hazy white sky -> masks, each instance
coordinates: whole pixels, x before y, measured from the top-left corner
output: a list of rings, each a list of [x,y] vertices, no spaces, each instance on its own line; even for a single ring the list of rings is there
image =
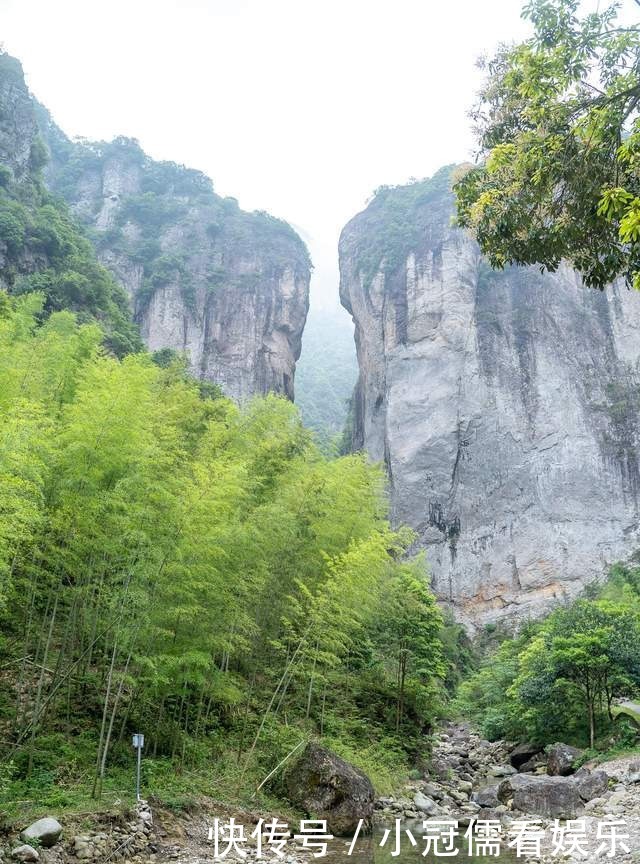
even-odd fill
[[[264,209],[291,222],[308,240],[316,267],[316,295],[337,293],[337,240],[342,225],[361,208],[376,186],[427,176],[443,164],[469,158],[473,147],[467,113],[480,80],[476,57],[493,51],[499,41],[523,38],[528,28],[520,19],[521,0],[108,0],[0,0],[0,36],[5,48],[23,62],[29,86],[68,134],[104,140],[119,134],[136,137],[152,157],[178,161],[207,172],[219,194],[236,196],[244,209]]]

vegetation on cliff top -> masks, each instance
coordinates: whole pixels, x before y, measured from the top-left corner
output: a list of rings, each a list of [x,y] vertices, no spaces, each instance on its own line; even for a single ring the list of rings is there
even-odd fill
[[[148,157],[134,138],[119,137],[110,142],[69,141],[45,116],[42,120],[53,161],[50,181],[56,192],[73,205],[83,201],[84,217],[98,249],[119,257],[125,256],[143,268],[143,284],[135,299],[138,311],[145,308],[154,292],[171,281],[177,282],[187,305],[195,304],[195,271],[206,270],[204,274],[209,291],[235,280],[279,277],[287,266],[299,276],[306,276],[311,265],[307,246],[289,224],[262,211],[244,212],[235,199],[217,195],[209,178],[201,172],[170,161],[155,161]],[[84,202],[87,178],[92,179],[102,193],[102,178],[108,169],[115,170],[130,181],[131,188],[117,201],[114,223],[105,230],[94,229],[92,221],[103,200]],[[257,265],[243,276],[238,270],[237,263],[242,262],[240,269],[251,263]],[[191,257],[198,259],[197,265],[188,266]]]
[[[382,186],[377,189],[367,208],[357,217],[358,231],[352,233],[351,222],[343,232],[340,243],[348,254],[350,250],[355,258],[355,265],[368,286],[379,271],[389,276],[402,265],[411,251],[416,249],[424,235],[426,227],[433,215],[433,206],[444,206],[447,215],[450,208],[452,165],[441,168],[430,178],[397,186]]]
[[[71,216],[65,204],[50,194],[44,186],[42,173],[47,157],[42,140],[36,135],[31,145],[29,162],[26,175],[16,178],[10,164],[0,162],[0,284],[16,295],[38,290],[45,298],[44,311],[48,313],[56,310],[69,309],[77,312],[82,320],[98,319],[104,329],[106,342],[117,355],[140,349],[141,345],[136,328],[132,321],[126,294],[105,268],[98,263],[92,246],[81,228]],[[19,63],[7,54],[0,53],[0,79],[5,87],[16,90],[28,101],[28,96]]]

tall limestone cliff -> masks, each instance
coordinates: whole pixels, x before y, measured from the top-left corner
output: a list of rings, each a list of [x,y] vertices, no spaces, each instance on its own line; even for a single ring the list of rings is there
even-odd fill
[[[294,377],[308,305],[310,262],[305,244],[288,224],[261,212],[245,213],[234,199],[218,197],[206,175],[170,162],[158,162],[147,157],[134,139],[118,138],[109,143],[70,142],[43,108],[29,96],[18,62],[2,54],[0,65],[0,160],[13,160],[16,173],[31,159],[30,141],[35,142],[38,159],[45,161],[44,179],[52,194],[64,200],[93,243],[99,259],[123,289],[145,344],[153,351],[169,349],[187,354],[193,374],[219,385],[225,393],[236,399],[273,391],[293,398]]]
[[[634,554],[639,542],[638,499],[640,488],[640,296],[617,284],[603,293],[585,288],[570,269],[544,275],[535,269],[490,270],[471,237],[452,226],[453,200],[450,190],[450,169],[444,169],[427,182],[379,190],[370,205],[346,225],[340,240],[341,300],[355,320],[359,378],[354,397],[353,445],[388,465],[394,519],[416,529],[418,547],[425,548],[435,590],[467,624],[479,625],[510,616],[536,615],[603,574],[610,563]]]

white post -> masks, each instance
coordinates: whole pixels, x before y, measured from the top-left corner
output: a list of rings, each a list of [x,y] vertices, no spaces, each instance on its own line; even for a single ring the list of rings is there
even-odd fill
[[[132,740],[132,745],[137,751],[137,761],[136,784],[136,800],[141,801],[140,790],[141,759],[141,752],[144,745],[144,734],[138,733],[133,735]]]

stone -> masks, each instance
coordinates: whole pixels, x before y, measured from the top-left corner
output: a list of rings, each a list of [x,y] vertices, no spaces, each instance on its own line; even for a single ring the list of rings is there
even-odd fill
[[[600,770],[592,771],[583,767],[576,772],[571,779],[576,786],[582,799],[586,802],[600,797],[607,792],[609,779],[605,771]]]
[[[490,767],[489,772],[492,776],[497,778],[506,777],[510,776],[516,773],[516,769],[509,765],[494,765]]]
[[[30,825],[21,833],[21,837],[25,842],[34,841],[39,845],[45,848],[49,848],[56,844],[62,833],[62,827],[56,819],[51,817],[46,817],[36,821]]]
[[[563,264],[555,273],[540,274],[538,267],[509,267],[493,272],[471,236],[451,223],[455,208],[447,169],[428,181],[383,191],[344,227],[339,242],[341,302],[354,318],[359,377],[353,401],[354,417],[352,447],[385,464],[389,472],[393,523],[410,525],[417,533],[416,547],[426,550],[433,590],[463,624],[476,631],[487,623],[542,615],[556,604],[578,595],[586,584],[601,577],[611,561],[626,559],[640,544],[635,490],[640,482],[640,404],[635,397],[640,346],[640,298],[620,281],[601,292],[585,289],[576,273]],[[391,226],[406,222],[401,242],[390,248]]]
[[[519,770],[542,750],[538,745],[528,743],[519,744],[510,754],[509,759],[511,764],[515,769]]]
[[[435,816],[440,812],[440,808],[436,802],[422,793],[419,792],[415,795],[413,800],[416,808],[430,816]]]
[[[498,788],[497,794],[500,801],[523,813],[565,819],[574,819],[583,809],[583,802],[577,786],[570,778],[560,777],[538,777],[521,774],[517,774],[502,781]]]
[[[294,805],[320,819],[326,819],[329,831],[336,836],[353,835],[361,818],[366,831],[371,829],[375,795],[371,781],[364,773],[327,749],[311,741],[286,777],[288,796]]]
[[[438,800],[442,798],[444,793],[441,788],[435,784],[431,783],[427,783],[422,786],[421,790],[424,795],[433,799]]]
[[[24,844],[13,849],[11,853],[13,858],[26,864],[29,862],[37,862],[40,856],[37,850],[30,845]]]
[[[536,771],[540,768],[544,768],[544,772],[546,772],[546,764],[540,761],[540,756],[538,755],[530,759],[519,767],[518,771],[522,773],[532,773]]]
[[[627,771],[625,778],[626,782],[630,784],[635,784],[640,783],[640,760],[635,760],[630,762],[628,766]]]
[[[557,743],[547,748],[547,771],[550,776],[567,776],[573,773],[575,760],[582,754],[582,751],[572,746],[561,743]]]
[[[487,786],[474,792],[471,799],[484,808],[494,808],[500,806],[500,800],[498,797],[498,785],[493,785],[491,786]]]

